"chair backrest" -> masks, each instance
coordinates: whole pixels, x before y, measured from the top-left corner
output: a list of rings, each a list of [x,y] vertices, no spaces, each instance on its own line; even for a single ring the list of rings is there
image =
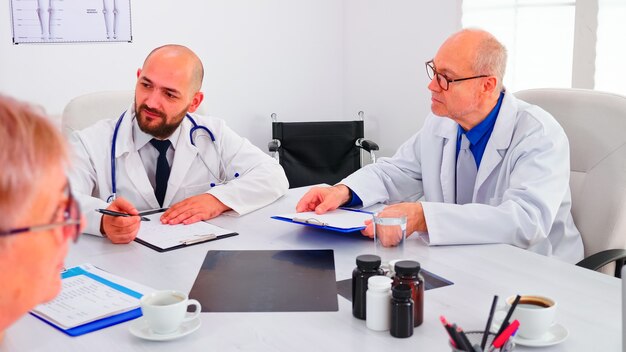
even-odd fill
[[[62,116],[62,131],[67,136],[76,130],[80,130],[92,125],[99,120],[117,118],[129,107],[134,98],[134,90],[128,90],[126,91],[105,91],[86,94],[73,98],[65,107]]]
[[[574,221],[582,236],[585,250],[585,257],[607,249],[626,249],[626,97],[614,94],[584,89],[531,89],[514,93],[518,98],[542,108],[552,114],[564,129],[570,144],[570,158],[571,164],[570,185],[572,193],[572,213]]]
[[[279,156],[279,162],[283,166],[291,188],[321,183],[334,184],[361,167],[361,151],[356,145],[356,140],[364,137],[364,128],[363,121],[351,121],[294,122],[272,122],[272,138],[280,141]]]

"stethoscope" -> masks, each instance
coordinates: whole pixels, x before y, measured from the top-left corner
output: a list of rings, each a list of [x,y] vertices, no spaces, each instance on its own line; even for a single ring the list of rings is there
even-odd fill
[[[124,111],[119,118],[115,126],[112,139],[111,154],[111,170],[112,190],[112,194],[108,197],[107,202],[111,202],[115,200],[117,191],[116,184],[116,160],[115,156],[117,136],[126,111]],[[216,147],[216,151],[218,155],[219,164],[218,169],[218,175],[225,175],[222,177],[215,177],[210,167],[209,167],[201,156],[200,157],[209,171],[218,182],[211,182],[209,186],[213,187],[226,183],[226,167],[223,162],[221,153],[217,152],[217,145]],[[189,137],[192,145],[196,146],[194,139],[194,132],[199,131],[206,131],[214,144],[216,140],[213,133],[205,126],[198,125],[188,112],[185,116],[190,120],[193,126],[190,130]],[[235,178],[239,177],[239,173],[234,173]]]

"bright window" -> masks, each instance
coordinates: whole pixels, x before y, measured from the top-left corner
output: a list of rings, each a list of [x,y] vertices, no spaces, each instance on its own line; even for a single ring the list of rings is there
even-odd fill
[[[626,1],[622,0],[599,0],[596,58],[595,81],[595,89],[617,93],[626,95],[626,45],[622,44],[626,35]]]
[[[542,87],[571,87],[573,49],[574,43],[575,1],[568,0],[463,0],[462,27],[476,27],[484,29],[492,33],[506,46],[509,56],[504,83],[508,90],[513,92],[524,89]]]

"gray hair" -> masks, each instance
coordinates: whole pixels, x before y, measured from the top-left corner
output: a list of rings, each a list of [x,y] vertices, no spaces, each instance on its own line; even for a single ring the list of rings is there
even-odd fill
[[[2,168],[0,177],[0,230],[7,230],[15,225],[15,223],[32,204],[37,195],[35,185],[45,179],[48,171],[53,165],[57,165],[68,160],[65,142],[58,129],[51,124],[46,117],[31,106],[0,94],[0,164]]]
[[[503,88],[503,78],[505,73],[507,60],[507,50],[503,44],[499,41],[489,32],[479,29],[465,29],[461,31],[463,32],[479,34],[481,38],[476,48],[476,53],[473,65],[472,66],[475,73],[480,74],[494,75],[497,78],[498,82],[496,89],[499,93]]]

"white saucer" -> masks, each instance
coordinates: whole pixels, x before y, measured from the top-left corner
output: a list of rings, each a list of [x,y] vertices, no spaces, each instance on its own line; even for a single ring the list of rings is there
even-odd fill
[[[558,344],[564,341],[568,337],[569,333],[566,327],[560,324],[556,323],[550,327],[550,328],[541,338],[535,339],[527,339],[520,336],[514,336],[514,342],[519,345],[531,347],[542,347],[554,345]]]
[[[179,338],[187,335],[197,330],[201,325],[201,320],[199,317],[187,322],[182,323],[180,327],[174,332],[166,334],[156,334],[151,331],[146,320],[142,316],[131,323],[129,330],[133,335],[143,339],[155,341],[165,341]]]

